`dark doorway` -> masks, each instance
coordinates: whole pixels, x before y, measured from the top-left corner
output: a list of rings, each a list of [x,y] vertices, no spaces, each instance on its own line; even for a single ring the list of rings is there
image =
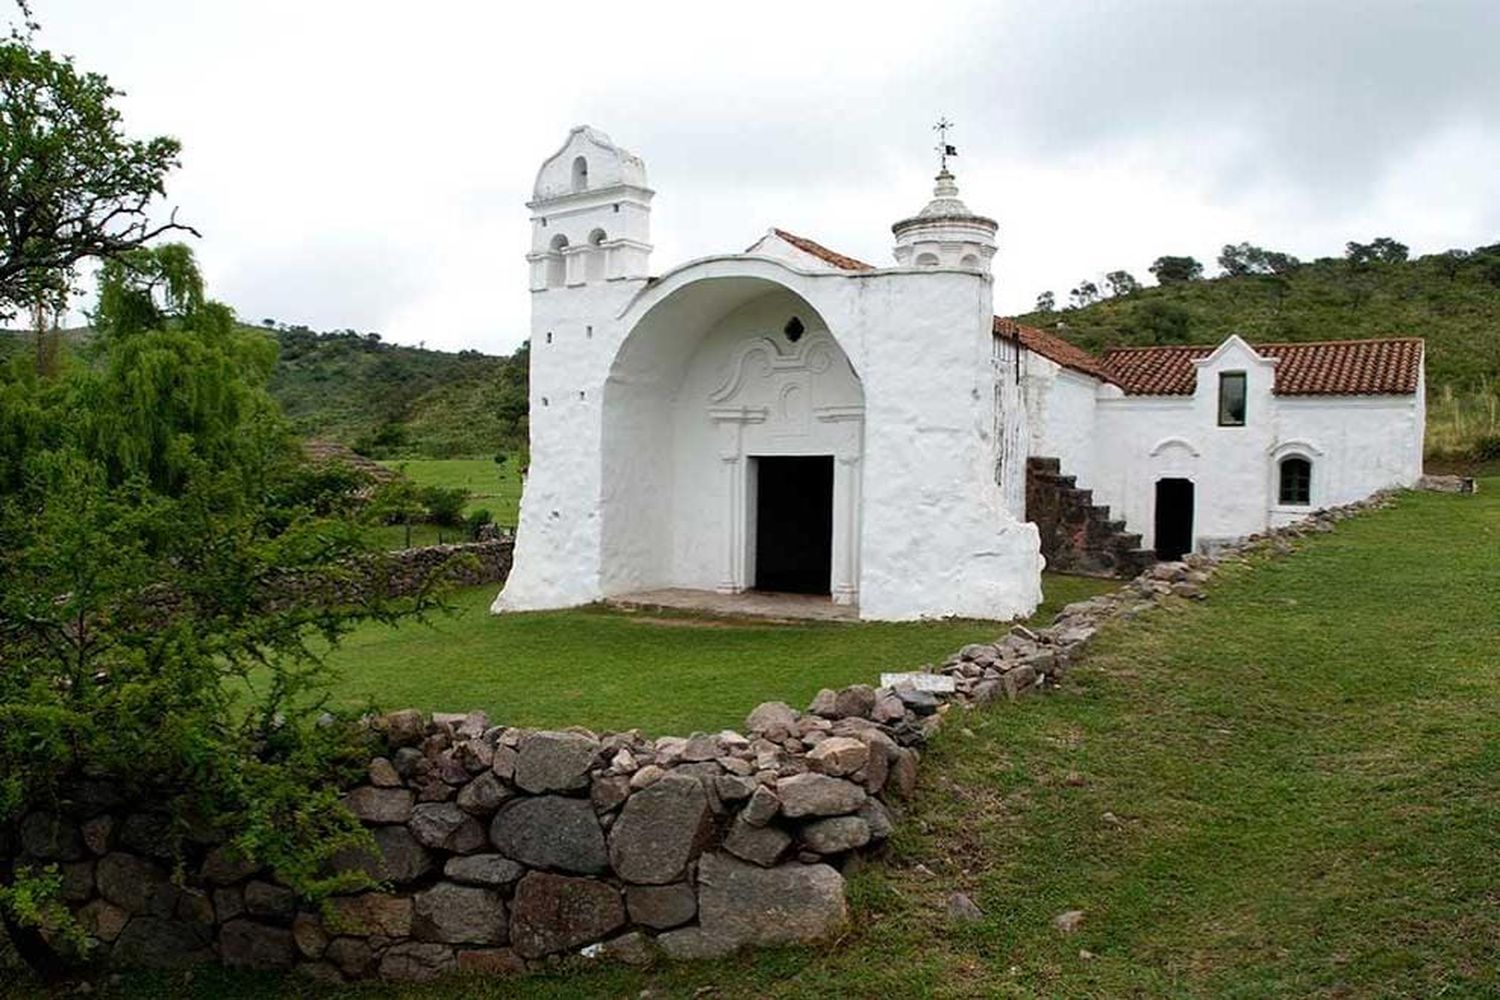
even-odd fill
[[[755,589],[766,591],[814,594],[830,594],[832,546],[833,456],[756,457],[756,500]]]
[[[1193,550],[1194,486],[1191,480],[1176,478],[1157,480],[1155,503],[1155,552],[1160,560],[1176,560]]]

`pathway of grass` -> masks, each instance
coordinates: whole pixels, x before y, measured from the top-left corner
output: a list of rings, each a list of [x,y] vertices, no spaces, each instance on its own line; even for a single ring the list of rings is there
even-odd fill
[[[347,705],[370,699],[385,707],[411,706],[444,711],[486,710],[495,721],[528,726],[584,725],[604,729],[642,728],[652,733],[679,733],[741,726],[746,712],[762,701],[779,699],[803,707],[820,688],[873,681],[881,670],[905,670],[940,659],[968,642],[993,640],[1004,628],[993,622],[958,620],[916,623],[777,623],[687,615],[633,613],[598,607],[569,611],[491,616],[487,611],[497,588],[489,585],[463,589],[454,596],[455,614],[432,622],[366,627],[350,636],[331,659],[342,675],[335,694]],[[1050,616],[1061,605],[1118,586],[1114,581],[1048,575],[1042,616]]]
[[[500,998],[663,997],[1492,997],[1500,994],[1500,508],[1500,480],[1474,498],[1422,494],[1306,542],[1295,557],[1225,572],[1204,604],[1178,605],[1108,629],[1058,692],[951,724],[926,758],[917,800],[900,825],[890,858],[851,879],[855,927],[836,944],[646,973],[598,968],[511,981],[459,980],[428,986],[370,986],[346,994],[388,1000],[490,1000]],[[130,996],[182,995],[225,1000],[330,994],[326,987],[203,969],[186,985],[179,977],[135,977],[126,984]],[[970,893],[988,915],[976,924],[953,926],[942,915],[946,898],[958,889]],[[1051,926],[1054,915],[1075,907],[1086,913],[1079,934],[1064,937]]]

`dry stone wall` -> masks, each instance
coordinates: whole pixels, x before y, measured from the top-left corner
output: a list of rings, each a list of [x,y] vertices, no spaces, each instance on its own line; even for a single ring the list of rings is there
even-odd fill
[[[429,716],[405,710],[373,720],[386,747],[344,801],[371,831],[376,851],[343,857],[339,866],[364,870],[382,886],[312,906],[212,837],[188,841],[185,856],[174,857],[168,820],[149,806],[126,801],[107,780],[84,781],[58,806],[29,814],[0,846],[8,864],[58,863],[66,899],[104,959],[119,965],[175,966],[210,960],[259,969],[294,969],[323,981],[428,979],[453,971],[520,973],[573,953],[630,963],[723,956],[742,948],[814,940],[835,934],[848,920],[842,868],[887,841],[916,785],[922,748],[949,716],[1056,684],[1104,624],[1174,599],[1202,599],[1215,566],[1254,550],[1288,551],[1293,539],[1387,500],[1379,497],[1182,562],[1157,564],[1115,592],[1067,606],[1046,629],[1015,628],[995,642],[967,646],[941,665],[817,695],[805,712],[778,701],[756,706],[740,730],[650,739],[638,732],[538,731],[493,724],[483,713]]]

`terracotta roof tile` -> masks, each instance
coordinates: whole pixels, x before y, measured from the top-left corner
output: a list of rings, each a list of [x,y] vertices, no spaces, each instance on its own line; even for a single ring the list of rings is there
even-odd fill
[[[1060,365],[1105,381],[1113,381],[1112,377],[1099,358],[1060,337],[1037,328],[1017,324],[1011,320],[996,316],[994,320],[993,331],[995,335],[1017,341],[1024,347]]]
[[[842,270],[855,271],[865,271],[876,270],[872,265],[833,251],[814,241],[774,227],[772,232],[788,243]]]
[[[1367,340],[1251,345],[1259,355],[1281,360],[1275,368],[1274,391],[1277,395],[1369,395],[1410,394],[1416,391],[1423,358],[1423,341],[1419,338],[1388,338]],[[1196,370],[1192,362],[1215,351],[1214,346],[1163,346],[1111,349],[1104,353],[1103,364],[1110,376],[1129,395],[1189,395],[1195,390]]]

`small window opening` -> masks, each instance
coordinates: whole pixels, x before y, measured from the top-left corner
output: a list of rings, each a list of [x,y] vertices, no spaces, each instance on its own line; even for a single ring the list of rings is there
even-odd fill
[[[587,190],[588,184],[588,166],[586,158],[578,155],[574,160],[572,166],[572,191],[579,192]]]
[[[541,400],[543,407],[549,406],[549,401],[547,397],[543,396]]]
[[[547,287],[560,287],[566,282],[566,262],[562,252],[568,247],[567,237],[563,234],[559,233],[552,238],[549,245],[550,249],[550,255],[547,261]]]
[[[592,326],[586,326],[586,339],[592,339]]]
[[[600,246],[607,238],[605,231],[601,228],[596,228],[589,234],[589,243],[594,246]]]
[[[1279,503],[1286,505],[1310,505],[1311,462],[1303,457],[1288,457],[1281,462],[1279,468]]]
[[[934,254],[930,253],[924,253],[917,256],[915,263],[917,267],[934,268],[938,267],[940,262],[938,257]]]
[[[802,336],[805,331],[805,327],[799,317],[793,316],[786,324],[783,331],[789,342],[796,343]]]
[[[540,217],[540,224],[542,228],[546,228],[548,223],[546,217]]]
[[[580,401],[584,400],[586,397],[585,390],[578,390],[578,397]]]
[[[545,342],[550,345],[553,341],[553,333],[550,331],[548,331],[545,336]]]
[[[621,208],[620,203],[613,203],[613,212],[617,214],[619,213]]]
[[[1246,422],[1246,374],[1242,372],[1224,372],[1220,374],[1219,391],[1218,424],[1222,426],[1244,426]]]

